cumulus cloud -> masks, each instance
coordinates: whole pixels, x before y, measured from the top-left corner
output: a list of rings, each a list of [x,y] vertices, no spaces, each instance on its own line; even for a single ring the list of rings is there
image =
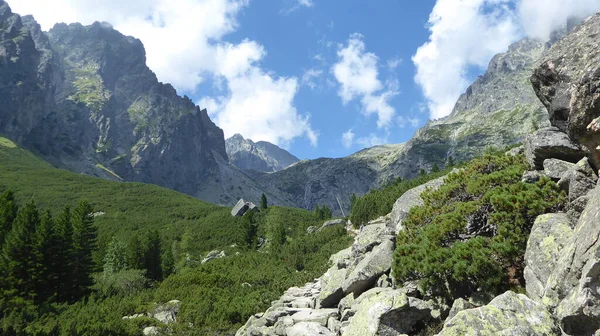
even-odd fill
[[[412,59],[417,69],[415,80],[420,87],[427,101],[430,118],[437,119],[450,114],[458,97],[464,92],[473,79],[468,76],[470,68],[484,69],[495,54],[506,51],[510,44],[525,36],[546,40],[550,37],[551,32],[565,25],[569,17],[582,18],[600,10],[600,2],[596,0],[569,0],[567,4],[562,0],[437,0],[429,18],[428,25],[430,33],[429,40],[418,49]]]
[[[420,119],[415,117],[408,117],[398,116],[397,120],[396,118],[396,123],[399,128],[405,128],[406,126],[410,126],[414,128],[418,127],[420,122]]]
[[[374,133],[372,133],[369,135],[364,137],[360,137],[357,141],[357,143],[364,147],[372,147],[382,145],[390,142],[388,141],[389,133],[384,136],[380,136]]]
[[[322,70],[313,69],[309,69],[304,72],[301,83],[309,87],[314,90],[318,85],[317,80],[322,76],[323,72]]]
[[[349,130],[343,133],[342,136],[342,143],[345,148],[349,148],[353,145],[354,141],[355,135],[352,129],[349,129]]]
[[[525,32],[528,36],[543,40],[548,40],[552,32],[564,26],[569,18],[577,18],[582,19],[600,10],[600,1],[596,0],[569,0],[567,5],[564,0],[521,0],[518,9],[519,18]]]
[[[196,89],[203,81],[210,79],[225,91],[221,96],[201,98],[200,105],[208,108],[210,115],[228,136],[237,132],[256,141],[264,140],[283,145],[287,144],[296,137],[305,136],[316,146],[318,134],[312,130],[308,116],[302,116],[296,111],[293,102],[298,86],[296,78],[278,77],[261,68],[259,64],[267,52],[258,42],[245,39],[238,43],[223,42],[223,37],[237,30],[239,25],[236,17],[249,4],[249,0],[109,0],[102,1],[88,0],[8,0],[14,11],[21,14],[33,14],[44,29],[49,29],[57,22],[90,24],[95,21],[107,21],[124,34],[139,38],[146,48],[148,65],[161,81],[172,83],[177,89],[197,94]],[[304,0],[302,6],[309,6],[312,2]]]
[[[291,13],[303,7],[313,7],[314,5],[314,1],[312,0],[292,0],[290,6],[281,10],[280,13],[286,15]]]
[[[389,59],[387,62],[387,66],[390,71],[393,71],[397,69],[403,63],[403,59],[399,57],[394,57],[396,58]]]
[[[395,109],[390,105],[390,101],[394,96],[398,94],[397,87],[397,82],[391,82],[385,87],[379,79],[378,64],[378,58],[374,53],[366,52],[366,47],[361,34],[352,34],[346,45],[340,45],[337,52],[338,62],[332,66],[331,71],[335,77],[340,86],[338,93],[344,105],[355,99],[359,100],[362,106],[362,112],[366,115],[377,114],[378,118],[378,128],[389,127],[395,113]]]

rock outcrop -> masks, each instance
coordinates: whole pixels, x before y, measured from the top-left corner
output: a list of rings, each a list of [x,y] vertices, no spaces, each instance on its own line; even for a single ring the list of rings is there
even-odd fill
[[[537,95],[548,110],[550,122],[564,132],[568,134],[570,138],[584,147],[590,154],[591,162],[595,168],[600,167],[600,130],[597,119],[600,115],[600,96],[598,92],[600,88],[600,57],[598,39],[600,32],[600,14],[596,14],[577,27],[546,52],[536,68],[531,79],[534,89]]]
[[[236,134],[225,141],[227,154],[231,163],[242,170],[253,170],[263,172],[274,172],[282,170],[300,160],[285,150],[273,144],[264,141],[254,142],[249,139],[245,139],[241,134]]]
[[[445,322],[443,330],[438,336],[486,335],[503,335],[512,336],[535,335],[558,336],[562,334],[557,322],[553,316],[547,311],[545,306],[528,298],[524,295],[509,291],[492,300],[488,305],[479,308],[463,310],[454,317]]]

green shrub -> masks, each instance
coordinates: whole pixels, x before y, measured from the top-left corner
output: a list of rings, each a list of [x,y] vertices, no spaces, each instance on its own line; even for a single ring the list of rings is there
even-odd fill
[[[425,205],[412,209],[403,223],[405,229],[398,234],[396,251],[394,257],[394,276],[401,283],[408,280],[419,280],[424,289],[454,296],[466,295],[478,289],[494,292],[504,290],[517,281],[522,282],[523,256],[531,226],[538,215],[559,209],[565,200],[565,196],[553,182],[545,178],[534,184],[520,182],[521,175],[526,168],[523,156],[486,155],[482,158],[474,160],[458,173],[450,174],[445,183],[439,190],[426,192],[422,195]]]

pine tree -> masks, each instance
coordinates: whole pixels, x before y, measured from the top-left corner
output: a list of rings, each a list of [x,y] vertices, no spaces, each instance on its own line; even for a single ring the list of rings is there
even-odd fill
[[[127,247],[127,257],[130,268],[135,269],[140,269],[138,270],[144,269],[145,265],[144,256],[144,250],[140,241],[137,235],[133,235]]]
[[[42,270],[41,278],[37,285],[37,292],[38,296],[36,302],[55,301],[59,289],[59,272],[61,260],[59,261],[61,245],[61,239],[56,229],[54,221],[48,210],[42,217],[37,232],[37,248],[41,258]]]
[[[20,209],[15,219],[11,230],[6,237],[5,244],[3,245],[1,259],[2,282],[1,286],[4,297],[18,297],[27,300],[35,300],[37,285],[41,278],[42,272],[41,257],[37,248],[37,241],[36,230],[40,223],[39,214],[34,203],[30,202]]]
[[[350,211],[352,212],[353,209],[357,201],[357,197],[356,194],[352,193],[351,197],[350,198],[350,202],[351,206]]]
[[[436,173],[440,171],[440,169],[438,165],[436,164],[438,163],[434,163],[434,164],[431,171],[434,173]]]
[[[72,275],[73,259],[73,229],[71,215],[71,211],[69,206],[65,206],[63,210],[55,220],[56,231],[59,242],[57,245],[57,249],[55,258],[56,262],[56,271],[58,287],[57,288],[57,299],[60,303],[70,299],[70,294],[75,286],[75,280]]]
[[[426,175],[426,171],[424,169],[420,169],[419,175],[421,176],[425,176]]]
[[[147,271],[147,275],[150,279],[158,281],[162,280],[161,259],[161,245],[160,236],[158,231],[154,230],[149,232],[148,235],[146,248],[144,252],[145,268]]]
[[[447,162],[447,166],[449,167],[453,167],[455,164],[455,162],[452,156],[449,156]]]
[[[174,252],[173,251],[176,245],[176,244],[175,240],[171,245],[171,247],[164,250],[163,254],[162,255],[161,263],[162,275],[165,279],[174,272],[175,266]]]
[[[107,251],[103,260],[104,261],[103,270],[105,274],[111,274],[116,273],[123,270],[129,269],[129,265],[127,260],[126,251],[126,246],[119,240],[114,236],[107,248]]]
[[[96,247],[97,234],[93,222],[93,218],[92,214],[93,210],[90,204],[83,200],[73,212],[72,220],[73,228],[73,249],[72,258],[73,262],[72,275],[75,281],[73,290],[71,294],[72,299],[77,299],[88,293],[88,287],[93,284],[92,274],[96,269],[92,254]]]
[[[250,211],[243,215],[243,222],[242,226],[243,230],[243,242],[248,248],[253,249],[256,247],[257,243],[256,234],[257,236],[257,225],[256,221],[254,217],[254,212]]]
[[[0,197],[0,247],[3,245],[5,238],[10,231],[12,227],[15,218],[16,218],[18,210],[12,191],[6,190]]]
[[[320,205],[315,205],[314,209],[315,217],[318,219],[322,218],[321,217],[321,210],[319,206]]]
[[[263,209],[267,209],[268,206],[267,199],[266,195],[263,192],[261,197],[260,208]]]

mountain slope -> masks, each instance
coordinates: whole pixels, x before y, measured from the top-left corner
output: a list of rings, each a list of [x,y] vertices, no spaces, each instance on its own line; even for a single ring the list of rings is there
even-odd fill
[[[280,147],[265,141],[254,142],[249,139],[245,139],[239,133],[226,140],[226,149],[230,162],[237,167],[243,170],[254,170],[264,172],[272,172],[279,171],[301,160]]]
[[[345,212],[350,208],[350,194],[363,195],[371,189],[386,185],[398,177],[409,178],[417,176],[421,170],[430,171],[435,164],[443,168],[451,156],[455,162],[468,160],[482,153],[489,147],[503,148],[522,141],[524,137],[537,127],[549,123],[544,107],[537,98],[529,82],[533,67],[547,46],[539,41],[525,39],[510,46],[508,51],[493,58],[485,74],[477,79],[459,99],[451,115],[440,120],[432,121],[418,131],[406,144],[381,146],[367,149],[343,159],[322,159],[300,162],[282,171],[262,176],[258,179],[261,184],[278,188],[299,206],[309,209],[318,204],[327,204],[337,215],[341,214],[336,195],[339,199]]]
[[[43,32],[31,16],[23,17],[12,13],[6,2],[0,1],[0,133],[40,155],[54,165],[78,172],[109,179],[151,183],[179,191],[218,204],[233,204],[241,197],[258,201],[263,191],[245,174],[228,162],[223,133],[209,118],[206,110],[202,110],[187,97],[179,97],[172,85],[160,83],[153,72],[147,67],[144,47],[139,40],[121,34],[106,23],[95,23],[89,26],[58,24],[47,33]],[[273,204],[293,205],[273,192],[267,191]]]

